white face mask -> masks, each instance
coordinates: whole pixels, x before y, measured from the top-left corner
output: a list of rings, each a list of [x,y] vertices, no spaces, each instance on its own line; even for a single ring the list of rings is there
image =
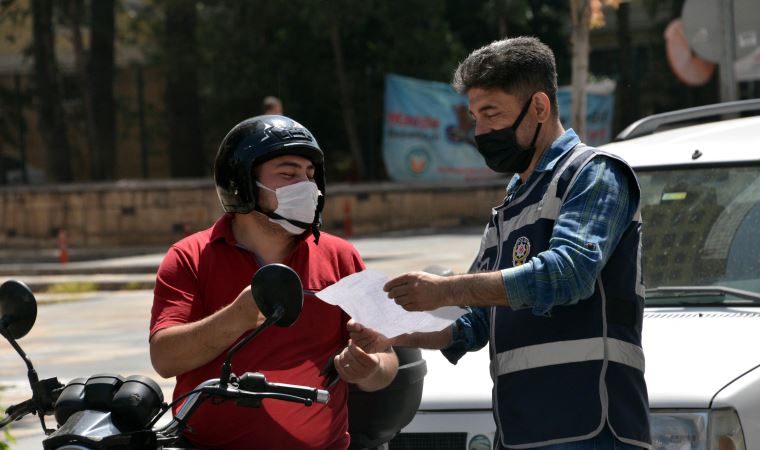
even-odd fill
[[[290,222],[286,219],[299,222],[310,225],[313,221],[318,202],[318,199],[321,194],[316,184],[311,181],[304,181],[273,189],[266,186],[257,181],[256,184],[261,188],[274,193],[277,200],[277,207],[273,213],[281,218],[270,217],[269,220],[281,226],[290,233],[296,235],[303,233],[307,227],[300,227]]]

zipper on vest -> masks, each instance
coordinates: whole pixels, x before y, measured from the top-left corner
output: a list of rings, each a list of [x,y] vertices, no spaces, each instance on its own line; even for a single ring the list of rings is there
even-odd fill
[[[495,418],[497,422],[497,431],[498,435],[497,438],[502,446],[506,442],[503,433],[503,427],[501,424],[501,416],[496,395],[498,391],[498,372],[495,365],[497,360],[495,324],[496,324],[496,306],[492,306],[490,316],[490,341],[492,344],[489,349],[491,353],[490,358],[490,367],[491,375],[494,385],[492,400],[493,407],[496,413]],[[501,227],[503,220],[503,212],[509,204],[514,193],[513,191],[506,199],[502,208],[497,211],[496,224],[497,248],[497,253],[494,266],[490,269],[494,271],[499,270],[502,254],[503,243],[501,237]]]
[[[503,223],[503,213],[507,208],[511,201],[514,194],[514,191],[507,196],[503,205],[497,210],[496,217],[496,231],[497,253],[494,265],[491,269],[493,271],[500,270],[499,267],[501,267],[501,261],[503,244],[501,236],[501,227]]]
[[[496,230],[497,254],[495,259],[494,266],[490,269],[493,271],[497,270],[500,265],[503,244],[501,241],[501,233],[502,215],[502,211],[497,211],[496,224]]]

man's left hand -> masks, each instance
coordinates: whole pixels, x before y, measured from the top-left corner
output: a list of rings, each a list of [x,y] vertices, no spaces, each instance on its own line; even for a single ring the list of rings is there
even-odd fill
[[[378,355],[373,353],[367,353],[350,340],[348,345],[340,354],[336,355],[334,361],[335,367],[342,379],[350,383],[358,383],[375,374],[380,369],[380,359]]]

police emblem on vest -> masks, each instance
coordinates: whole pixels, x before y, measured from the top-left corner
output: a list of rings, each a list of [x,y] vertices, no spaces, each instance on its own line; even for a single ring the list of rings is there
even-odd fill
[[[589,439],[598,434],[607,423],[620,441],[649,448],[648,399],[643,375],[644,357],[641,347],[641,328],[644,288],[640,270],[640,213],[637,212],[598,277],[592,295],[576,304],[554,306],[550,318],[533,315],[531,308],[516,310],[506,307],[492,307],[490,317],[491,332],[490,341],[492,373],[494,380],[493,400],[494,416],[499,432],[499,448],[528,448]],[[595,156],[601,154],[620,160],[616,157],[580,144],[560,158],[553,170],[542,173],[516,197],[495,208],[482,240],[479,253],[473,265],[474,269],[491,271],[520,266],[548,248],[553,228],[566,194],[582,168]],[[632,170],[623,162],[631,180],[635,180]],[[638,192],[638,183],[631,182],[631,192]]]
[[[512,256],[513,266],[519,266],[524,264],[530,254],[530,241],[527,237],[521,236],[523,237],[518,238],[513,248]]]

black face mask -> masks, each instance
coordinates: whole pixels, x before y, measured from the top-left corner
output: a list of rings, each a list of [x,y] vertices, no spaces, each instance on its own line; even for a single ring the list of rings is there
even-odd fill
[[[542,123],[538,123],[535,133],[529,148],[524,149],[517,143],[516,130],[528,111],[532,101],[532,96],[530,97],[512,126],[503,129],[481,134],[475,136],[478,151],[480,152],[489,168],[499,173],[522,173],[528,168],[535,152],[535,145]]]

